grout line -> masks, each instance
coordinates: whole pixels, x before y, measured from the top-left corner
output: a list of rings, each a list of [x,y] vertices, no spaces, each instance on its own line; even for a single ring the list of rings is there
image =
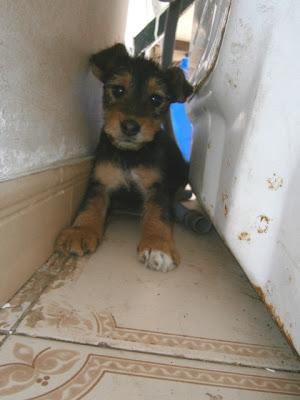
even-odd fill
[[[294,369],[283,369],[276,367],[264,367],[252,365],[246,365],[235,362],[231,362],[211,360],[199,358],[190,358],[183,355],[179,356],[180,355],[169,354],[152,351],[144,351],[136,349],[125,349],[119,346],[115,345],[110,345],[101,341],[97,344],[83,343],[68,339],[61,339],[44,336],[35,335],[35,336],[21,332],[15,332],[11,335],[15,337],[19,336],[33,339],[37,339],[47,341],[51,340],[55,342],[62,343],[73,344],[79,346],[88,346],[93,348],[102,349],[106,349],[118,351],[122,351],[130,353],[135,353],[145,355],[150,355],[181,360],[185,361],[189,361],[207,363],[219,365],[236,367],[241,369],[245,368],[249,368],[254,370],[263,371],[268,371],[268,368],[276,372],[281,373],[289,373],[298,374],[300,373],[300,369],[292,370]]]
[[[299,373],[300,369],[291,369],[269,366],[271,367],[266,367],[255,365],[246,365],[242,362],[209,360],[205,358],[194,358],[185,356],[184,354],[180,355],[169,354],[157,352],[151,348],[149,351],[145,351],[137,349],[127,349],[116,344],[108,344],[104,342],[100,342],[97,344],[84,343],[75,341],[68,339],[61,339],[38,335],[34,336],[21,332],[17,332],[17,329],[21,323],[31,311],[42,295],[60,272],[67,262],[74,259],[74,257],[62,257],[55,253],[50,256],[47,262],[34,273],[27,281],[17,293],[26,288],[26,286],[36,274],[41,273],[41,269],[45,269],[42,272],[48,273],[50,275],[45,283],[34,297],[27,308],[19,317],[12,327],[6,331],[0,331],[0,335],[2,333],[6,336],[0,344],[0,348],[8,338],[13,335],[27,337],[32,339],[37,338],[44,340],[51,340],[64,343],[69,343],[81,346],[89,346],[97,348],[107,348],[113,350],[118,350],[136,353],[147,354],[165,357],[203,362],[221,365],[233,366],[243,368],[251,368],[259,370],[265,370],[269,368],[277,372]],[[56,268],[56,270],[51,273],[51,268]]]
[[[8,334],[3,335],[5,336],[1,342],[0,343],[0,351],[1,349],[2,348],[4,344],[8,339],[8,338],[12,335]]]

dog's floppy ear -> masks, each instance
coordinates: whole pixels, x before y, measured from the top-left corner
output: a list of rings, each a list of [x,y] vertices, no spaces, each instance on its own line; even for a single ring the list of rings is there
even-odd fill
[[[113,46],[99,52],[99,53],[95,54],[90,57],[90,62],[92,71],[96,77],[102,81],[105,79],[105,75],[116,65],[117,65],[120,60],[121,59],[129,56],[127,51],[124,45],[120,43],[118,43]]]
[[[165,73],[170,93],[171,93],[171,102],[181,102],[181,103],[185,102],[187,98],[191,95],[193,91],[193,87],[188,83],[182,70],[178,67],[172,67],[167,69]]]

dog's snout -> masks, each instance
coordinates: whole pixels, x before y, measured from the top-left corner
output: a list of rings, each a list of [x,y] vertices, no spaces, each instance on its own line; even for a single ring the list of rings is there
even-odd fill
[[[128,136],[136,136],[140,129],[140,127],[139,123],[132,119],[128,119],[121,122],[121,126],[123,133],[127,135]]]

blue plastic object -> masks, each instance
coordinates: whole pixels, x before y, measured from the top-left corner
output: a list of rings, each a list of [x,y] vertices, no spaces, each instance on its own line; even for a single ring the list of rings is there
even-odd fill
[[[171,114],[171,119],[176,140],[179,147],[185,160],[189,161],[190,157],[192,141],[192,125],[189,120],[185,112],[185,105],[182,103],[173,103],[170,108]],[[180,67],[186,74],[188,70],[189,62],[188,57],[185,57],[181,60]]]

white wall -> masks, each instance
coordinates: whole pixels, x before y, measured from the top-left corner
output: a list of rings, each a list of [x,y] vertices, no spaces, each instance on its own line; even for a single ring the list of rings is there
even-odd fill
[[[300,179],[300,115],[299,111],[300,97],[300,59],[299,55],[300,17],[300,2],[296,0],[250,0],[235,0],[232,5],[225,34],[217,64],[208,83],[190,104],[190,114],[194,124],[195,131],[192,155],[191,176],[193,187],[218,230],[250,279],[264,298],[274,316],[296,348],[300,353],[300,219],[299,215]]]
[[[87,60],[90,54],[117,41],[123,40],[127,10],[127,0],[1,0],[0,25],[0,180],[6,179],[46,167],[50,164],[71,158],[90,154],[97,141],[101,122],[100,107],[100,85],[88,72]]]

